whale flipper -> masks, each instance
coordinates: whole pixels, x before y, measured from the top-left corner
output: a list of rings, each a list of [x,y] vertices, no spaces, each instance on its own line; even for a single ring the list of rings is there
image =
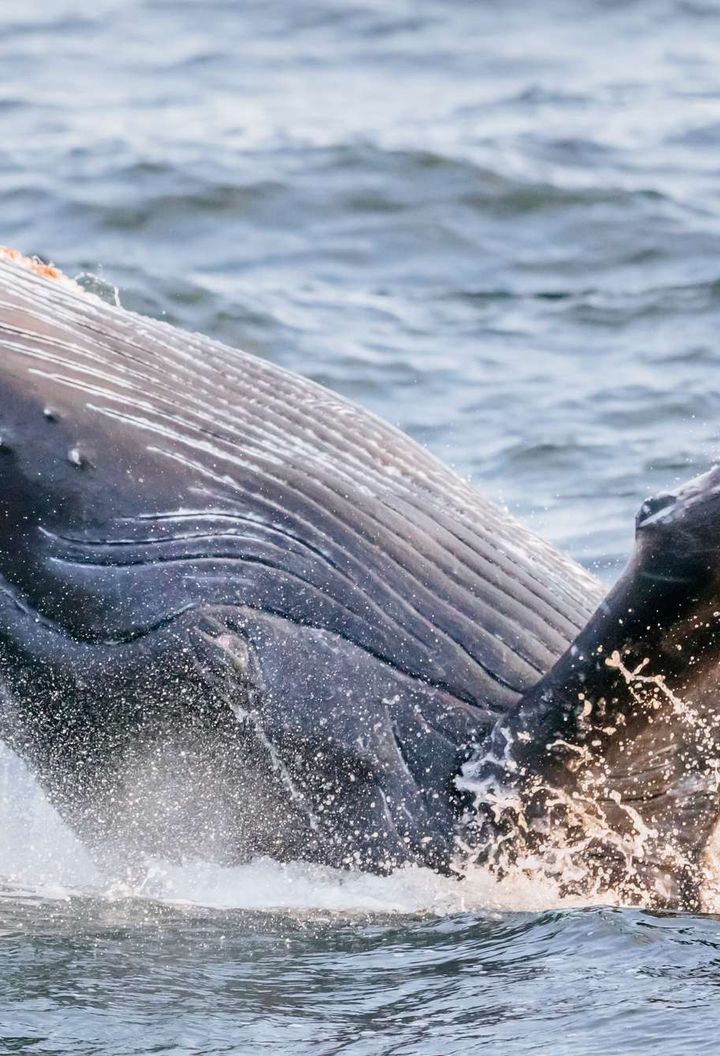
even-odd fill
[[[580,890],[612,891],[660,905],[698,907],[708,844],[720,814],[720,723],[718,719],[720,670],[720,468],[714,468],[672,494],[659,495],[643,504],[636,520],[636,549],[623,575],[574,642],[551,670],[500,720],[458,783],[475,794],[482,815],[469,821],[466,837],[483,847],[482,856],[500,870],[539,854],[546,867]]]

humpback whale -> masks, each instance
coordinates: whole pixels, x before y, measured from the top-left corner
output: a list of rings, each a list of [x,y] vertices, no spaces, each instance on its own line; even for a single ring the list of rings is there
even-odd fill
[[[713,723],[720,610],[716,529],[720,504],[720,470],[645,503],[638,515],[636,553],[610,594],[587,571],[537,538],[402,433],[326,389],[253,356],[105,303],[45,266],[5,251],[0,258],[0,736],[31,766],[54,806],[99,856],[206,856],[230,864],[262,855],[384,872],[412,862],[452,874],[479,860],[498,873],[546,865],[569,890],[621,890],[652,905],[696,906],[717,811],[720,758]]]

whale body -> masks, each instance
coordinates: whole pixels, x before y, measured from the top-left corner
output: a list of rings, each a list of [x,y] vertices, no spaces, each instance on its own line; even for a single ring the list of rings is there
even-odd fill
[[[661,512],[639,518],[639,551],[609,599],[597,579],[526,530],[410,439],[340,396],[260,359],[111,305],[21,260],[0,260],[0,735],[30,764],[54,805],[97,854],[195,856],[237,863],[261,854],[383,871],[410,863],[456,872],[460,847],[501,871],[548,840],[548,824],[559,826],[588,873],[610,877],[632,866],[659,904],[691,903],[697,894],[692,881],[714,822],[713,737],[679,748],[677,693],[691,694],[703,667],[703,717],[711,711],[714,628],[693,631],[695,617],[714,620],[710,550],[714,478],[661,502]],[[548,790],[562,787],[570,798],[603,804],[604,834],[578,837],[579,821]],[[666,799],[686,810],[681,869],[656,849],[678,821]],[[682,795],[682,752],[692,755],[693,794]],[[699,663],[681,648],[692,636]],[[692,525],[703,510],[702,544]],[[648,653],[651,667],[632,675]]]

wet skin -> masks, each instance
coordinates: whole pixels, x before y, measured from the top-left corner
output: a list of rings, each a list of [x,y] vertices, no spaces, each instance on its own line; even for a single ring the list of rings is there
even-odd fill
[[[131,861],[148,853],[236,862],[262,853],[384,871],[412,861],[446,871],[463,867],[457,848],[504,871],[528,852],[555,851],[553,832],[571,850],[575,885],[620,885],[628,875],[661,904],[692,903],[715,813],[714,662],[716,654],[715,471],[675,496],[658,497],[640,512],[636,555],[607,599],[595,579],[522,528],[405,436],[316,385],[222,345],[128,313],[12,263],[0,263],[0,664],[3,736],[31,763],[55,804],[98,853]]]

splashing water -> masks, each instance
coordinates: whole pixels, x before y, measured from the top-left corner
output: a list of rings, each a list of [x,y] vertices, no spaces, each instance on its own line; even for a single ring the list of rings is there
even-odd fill
[[[67,889],[95,888],[101,881],[89,855],[53,810],[29,771],[9,749],[0,743],[0,879],[7,885],[45,895],[62,895]]]
[[[428,869],[407,866],[386,877],[353,870],[346,871],[300,862],[284,864],[265,858],[232,868],[201,861],[179,864],[153,859],[146,862],[142,877],[131,880],[102,872],[76,837],[62,821],[22,762],[6,747],[0,744],[0,889],[15,895],[19,892],[49,898],[65,898],[76,894],[117,900],[137,898],[226,909],[239,909],[351,915],[386,914],[428,914],[441,916],[455,913],[512,910],[538,911],[554,907],[588,905],[588,898],[562,897],[553,879],[535,879],[520,870],[500,881],[481,867],[471,867],[462,880],[440,876]]]
[[[85,292],[93,294],[99,298],[116,307],[120,307],[121,305],[119,288],[98,273],[85,271],[80,273],[75,276],[74,280]]]
[[[77,895],[111,900],[142,899],[178,905],[308,914],[430,914],[439,916],[461,912],[529,910],[596,905],[651,905],[649,889],[636,865],[653,855],[659,834],[611,788],[608,773],[588,773],[573,792],[541,784],[533,789],[544,794],[547,811],[563,818],[540,837],[524,841],[538,829],[538,821],[525,817],[525,794],[497,782],[496,777],[475,778],[472,763],[458,783],[474,792],[479,812],[490,810],[496,821],[512,816],[511,829],[498,837],[491,858],[493,868],[467,864],[473,849],[463,848],[462,879],[449,878],[420,867],[406,867],[384,877],[353,870],[344,871],[303,862],[281,863],[265,857],[232,868],[207,861],[173,862],[149,857],[131,877],[99,867],[50,804],[29,770],[10,749],[0,744],[0,891],[59,898]],[[663,704],[698,736],[706,736],[704,717],[667,687],[662,676],[646,674],[647,662],[630,671],[617,653],[605,661],[622,674],[638,707],[658,711]],[[720,903],[720,838],[716,830],[703,858],[703,908],[717,913]],[[585,852],[598,842],[617,851],[626,864],[623,882],[613,882],[611,865],[606,869],[586,865]],[[602,805],[615,804],[631,822],[627,833],[616,832]],[[568,767],[574,771],[593,761],[586,747],[570,746]],[[662,849],[680,868],[686,864],[680,851],[669,844]],[[512,737],[506,746],[508,772],[512,765]]]
[[[580,891],[591,901],[650,908],[695,904],[712,913],[720,906],[720,824],[712,819],[720,781],[715,714],[673,692],[662,673],[650,673],[650,658],[630,668],[616,650],[604,660],[607,667],[616,670],[628,688],[630,710],[605,717],[605,700],[578,693],[581,725],[599,708],[600,727],[586,725],[577,744],[557,736],[546,746],[557,766],[544,774],[523,762],[522,746],[532,738],[527,731],[504,723],[497,728],[493,744],[465,765],[456,785],[474,795],[474,806],[463,821],[463,848],[466,855],[480,854],[503,877],[524,873],[548,878],[561,892]],[[632,715],[644,717],[657,744],[650,752],[637,731],[625,732]],[[640,784],[628,783],[628,776],[635,774]]]

